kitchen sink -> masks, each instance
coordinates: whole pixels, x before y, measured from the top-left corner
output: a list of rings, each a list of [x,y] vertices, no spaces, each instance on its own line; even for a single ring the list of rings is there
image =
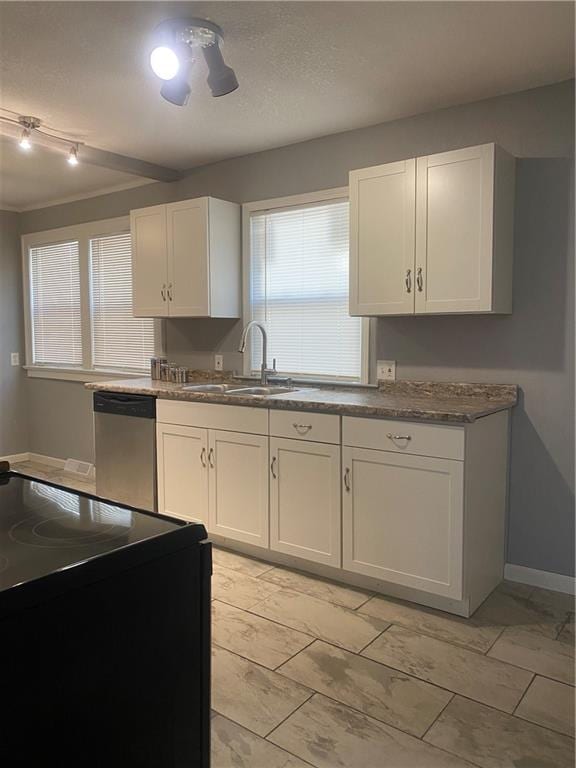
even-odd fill
[[[252,396],[268,396],[280,394],[284,394],[296,391],[299,389],[295,387],[275,386],[254,386],[252,387],[245,387],[227,391],[227,394],[231,395],[245,396],[243,395]]]
[[[207,383],[206,384],[192,385],[187,385],[182,387],[183,391],[214,393],[226,393],[230,390],[238,389],[239,385],[235,384]]]

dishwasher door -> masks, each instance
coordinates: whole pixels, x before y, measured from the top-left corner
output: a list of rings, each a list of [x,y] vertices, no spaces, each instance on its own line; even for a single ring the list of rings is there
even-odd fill
[[[156,436],[155,431],[156,402],[154,397],[110,392],[95,392],[94,398],[96,492],[98,496],[149,511],[157,512],[156,467]]]

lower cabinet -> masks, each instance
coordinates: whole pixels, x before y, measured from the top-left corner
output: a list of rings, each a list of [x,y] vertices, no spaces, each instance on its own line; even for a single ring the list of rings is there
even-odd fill
[[[346,570],[453,599],[462,599],[463,533],[463,461],[349,447],[343,447],[343,566]]]
[[[340,447],[336,445],[272,437],[270,441],[270,549],[299,557],[307,560],[337,567],[341,567],[340,480]]]
[[[268,516],[268,437],[260,435],[214,430],[208,430],[209,447],[208,454],[209,476],[209,514],[208,527],[211,532],[239,541],[265,547],[269,545]]]
[[[208,473],[207,469],[208,439],[208,430],[194,427],[157,423],[158,509],[161,514],[171,515],[193,521],[208,524]]]

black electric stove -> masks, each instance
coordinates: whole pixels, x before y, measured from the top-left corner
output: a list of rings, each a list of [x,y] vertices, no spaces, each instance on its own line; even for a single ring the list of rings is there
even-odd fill
[[[8,765],[56,764],[62,768],[80,765],[90,768],[183,768],[209,766],[210,610],[211,549],[204,527],[147,513],[13,473],[0,475],[0,635],[5,654],[1,681],[4,701],[10,702],[8,714],[1,722],[0,755]]]

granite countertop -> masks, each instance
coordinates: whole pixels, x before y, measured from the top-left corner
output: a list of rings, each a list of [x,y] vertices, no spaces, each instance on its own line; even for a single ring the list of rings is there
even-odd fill
[[[261,397],[185,391],[186,385],[154,380],[146,378],[87,383],[86,388],[93,390],[153,395],[161,399],[227,404],[276,409],[309,411],[362,417],[385,418],[464,424],[493,413],[514,407],[517,401],[517,385],[400,381],[379,383],[379,387],[314,387],[302,384],[295,392]],[[207,382],[206,374],[197,374],[187,384]],[[235,381],[232,379],[211,375],[211,381]],[[244,380],[234,382],[241,386],[252,386]]]

